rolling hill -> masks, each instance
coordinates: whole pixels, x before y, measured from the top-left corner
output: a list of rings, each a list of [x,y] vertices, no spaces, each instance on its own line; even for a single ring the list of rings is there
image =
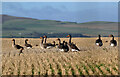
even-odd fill
[[[20,35],[21,33],[23,37],[37,37],[41,35],[41,34],[45,34],[53,36],[60,34],[62,35],[66,34],[70,34],[70,33],[74,35],[85,36],[85,37],[88,36],[95,36],[99,34],[101,34],[105,36],[108,36],[106,35],[113,33],[111,34],[117,35],[117,26],[118,28],[117,22],[111,22],[101,21],[97,21],[82,23],[71,22],[67,22],[52,20],[40,20],[31,18],[19,17],[11,16],[7,15],[0,15],[1,16],[2,16],[2,20],[3,24],[2,25],[3,37],[8,37],[15,36],[13,37],[18,37],[22,36]]]

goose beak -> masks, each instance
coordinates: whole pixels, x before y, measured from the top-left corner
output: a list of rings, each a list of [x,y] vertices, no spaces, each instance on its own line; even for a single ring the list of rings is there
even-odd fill
[[[108,36],[111,37],[112,37],[112,33],[111,35]]]
[[[67,35],[68,38],[70,35]]]
[[[42,39],[42,37],[39,38]]]

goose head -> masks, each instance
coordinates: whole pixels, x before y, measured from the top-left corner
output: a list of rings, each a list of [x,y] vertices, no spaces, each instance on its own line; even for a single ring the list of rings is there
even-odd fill
[[[40,39],[44,39],[44,37],[40,37]]]
[[[55,43],[55,41],[52,42]]]
[[[60,38],[55,39],[60,41]]]
[[[101,35],[99,33],[98,38],[101,39]]]
[[[15,41],[15,39],[12,39],[12,41]]]
[[[101,37],[100,33],[98,36]]]
[[[65,43],[65,41],[62,42]]]
[[[71,37],[70,33],[68,36],[67,34],[67,37]]]
[[[27,41],[28,41],[28,39],[24,40]]]
[[[109,36],[110,37],[114,37],[111,33]]]

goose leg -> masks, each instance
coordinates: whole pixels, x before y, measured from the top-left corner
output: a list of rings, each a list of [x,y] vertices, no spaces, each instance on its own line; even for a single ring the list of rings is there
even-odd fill
[[[24,52],[21,51],[24,49],[21,49],[19,53],[19,55]]]

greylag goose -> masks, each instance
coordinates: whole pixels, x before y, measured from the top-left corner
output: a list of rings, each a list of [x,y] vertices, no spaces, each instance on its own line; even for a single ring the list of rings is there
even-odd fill
[[[46,43],[47,39],[47,36],[42,36],[44,37],[39,37],[42,39],[41,44],[42,49],[45,48],[45,49],[49,49],[55,47],[55,43],[55,41],[53,41],[54,44],[48,43]],[[45,43],[44,41],[45,38]],[[43,42],[44,42],[44,43],[43,44]]]
[[[28,39],[25,40],[25,46],[28,48],[26,49],[32,48],[32,45],[27,43]]]
[[[45,48],[49,49],[55,47],[55,44],[47,43],[46,44],[47,38],[47,36],[46,35],[42,36],[45,38],[45,43],[44,41]],[[54,43],[55,43],[55,42],[54,41]]]
[[[73,51],[80,51],[77,46],[73,43],[71,43],[71,39],[72,37],[70,34],[66,36],[69,37],[69,41],[68,45],[72,52]]]

